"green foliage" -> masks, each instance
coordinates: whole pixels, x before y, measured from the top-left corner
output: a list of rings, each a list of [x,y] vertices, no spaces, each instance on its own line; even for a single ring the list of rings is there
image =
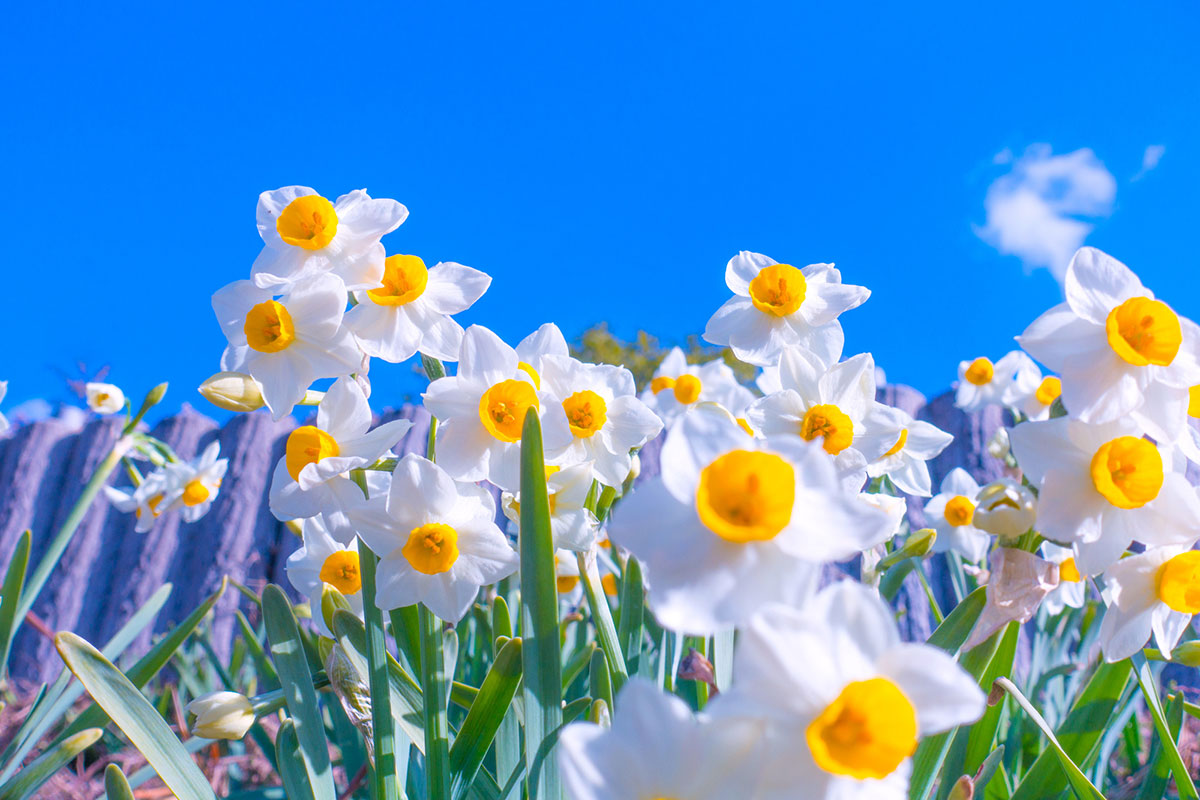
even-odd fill
[[[638,331],[632,342],[623,340],[609,330],[607,323],[600,323],[585,331],[579,338],[570,343],[571,355],[585,362],[622,365],[632,372],[639,391],[649,383],[657,367],[672,347],[661,344],[657,338],[644,331]],[[700,364],[719,358],[732,368],[739,381],[743,383],[750,383],[756,375],[755,368],[736,359],[728,348],[721,348],[706,344],[697,335],[691,335],[681,347],[689,364]]]

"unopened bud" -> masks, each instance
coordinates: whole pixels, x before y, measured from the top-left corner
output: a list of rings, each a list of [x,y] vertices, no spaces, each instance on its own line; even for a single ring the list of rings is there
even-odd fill
[[[369,685],[358,672],[339,644],[335,644],[325,662],[326,673],[332,690],[339,700],[348,718],[364,737],[369,758],[374,762],[373,739],[373,720]]]
[[[202,383],[198,389],[199,393],[212,403],[222,409],[235,412],[249,412],[264,407],[264,402],[261,390],[255,380],[248,375],[235,372],[219,372]]]
[[[1200,641],[1189,641],[1179,645],[1171,652],[1171,660],[1189,667],[1200,667]]]
[[[930,553],[938,535],[933,528],[923,528],[911,534],[903,546],[888,554],[879,561],[876,570],[883,571],[906,559],[913,558],[920,558]]]
[[[251,701],[244,695],[229,691],[219,691],[204,695],[190,702],[186,707],[187,712],[195,716],[195,721],[191,729],[196,736],[209,739],[241,740],[254,723],[256,718]]]
[[[625,481],[631,481],[635,480],[640,476],[642,467],[639,455],[635,453],[631,458],[631,469]]]
[[[1002,426],[997,429],[987,443],[987,452],[994,458],[1002,460],[1009,455],[1011,447],[1009,433],[1008,429]]]
[[[975,793],[975,788],[973,779],[969,776],[963,775],[955,783],[948,796],[948,800],[973,800]]]
[[[1014,540],[1029,531],[1036,521],[1036,500],[1028,488],[1012,479],[1002,478],[987,485],[980,490],[972,522],[975,527],[1007,540]]]

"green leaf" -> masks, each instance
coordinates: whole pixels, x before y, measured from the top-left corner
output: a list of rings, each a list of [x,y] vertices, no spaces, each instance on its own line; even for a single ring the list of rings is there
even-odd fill
[[[1166,795],[1171,772],[1169,762],[1164,755],[1165,751],[1161,740],[1154,738],[1147,761],[1149,770],[1134,800],[1158,800]],[[1173,741],[1177,741],[1182,724],[1183,710],[1182,695],[1177,694],[1171,698],[1166,711],[1167,720],[1169,724]]]
[[[453,776],[453,796],[458,800],[465,797],[515,696],[521,676],[522,642],[520,638],[508,640],[501,648],[489,670],[449,752],[449,763]]]
[[[1130,663],[1126,660],[1115,663],[1101,663],[1073,704],[1057,733],[1058,740],[1069,757],[1078,763],[1086,763],[1093,750],[1099,743],[1125,691],[1131,676]],[[1067,788],[1066,778],[1053,751],[1048,749],[1039,754],[1025,774],[1012,796],[1012,800],[1041,800],[1046,797],[1053,797]]]
[[[932,634],[927,643],[954,655],[966,641],[985,605],[985,587],[978,587],[958,604]]]
[[[58,771],[99,739],[103,733],[101,729],[92,728],[68,738],[47,750],[6,783],[0,787],[0,800],[22,800],[32,795]]]
[[[493,636],[497,638],[502,637],[511,639],[513,635],[510,613],[507,603],[502,596],[498,595],[493,599],[492,610],[492,630]]]
[[[403,666],[411,674],[420,674],[420,647],[418,614],[416,605],[390,610],[389,615],[392,628],[392,632],[398,647]]]
[[[336,800],[326,737],[310,669],[292,607],[282,589],[272,584],[265,588],[262,595],[263,614],[271,653],[281,683],[289,714],[295,727],[295,733],[310,787],[316,800]]]
[[[1175,779],[1177,789],[1181,800],[1197,800],[1199,795],[1183,759],[1180,755],[1169,725],[1148,664],[1144,656],[1138,653],[1131,658],[1139,684],[1151,714],[1156,732],[1163,749],[1163,754]]]
[[[313,790],[305,766],[306,761],[295,728],[293,719],[288,719],[281,724],[276,737],[276,755],[281,781],[289,800],[314,800]]]
[[[599,643],[609,664],[610,671],[618,688],[624,683],[628,676],[624,652],[600,578],[593,553],[577,553],[577,564]]]
[[[0,678],[7,675],[8,658],[17,623],[17,611],[20,604],[20,598],[26,574],[31,543],[31,531],[26,529],[19,538],[6,571],[3,583],[0,587]]]
[[[135,800],[135,797],[127,779],[116,764],[109,764],[105,770],[105,792],[106,800]]]
[[[593,649],[590,660],[589,691],[597,700],[602,700],[611,710],[613,702],[613,687],[606,659],[601,651]]]
[[[529,744],[550,742],[562,721],[561,690],[561,657],[558,624],[558,601],[541,429],[536,412],[527,412],[523,425],[521,452],[519,553],[522,594],[521,611],[523,643],[524,710],[527,776],[530,800],[560,800],[562,793],[556,758],[538,757],[538,749]]]
[[[1104,796],[1087,778],[1082,771],[1066,752],[1043,717],[1008,678],[1002,677],[996,680],[995,685],[1009,694],[1039,728],[1046,737],[1064,772],[1072,790],[1080,800],[1105,800]]]
[[[961,766],[963,774],[975,774],[983,765],[985,760],[994,750],[995,745],[994,740],[1000,721],[1004,704],[998,703],[987,709],[982,718],[971,726],[960,729],[966,736],[966,748],[965,759]],[[981,688],[987,691],[992,685],[995,679],[1003,675],[1011,675],[1020,631],[1020,623],[1010,622],[1003,631],[994,654],[985,670],[978,677]]]
[[[129,679],[107,660],[91,645],[75,634],[64,632],[55,637],[56,646],[64,661],[99,706],[103,708],[157,772],[167,786],[181,800],[213,800],[214,794],[206,779],[168,725]]]
[[[395,800],[403,791],[398,784],[396,765],[396,745],[393,713],[402,706],[393,706],[389,675],[386,638],[382,613],[376,602],[376,573],[378,562],[377,556],[361,538],[358,543],[364,612],[364,622],[360,623],[349,611],[334,610],[331,621],[336,625],[339,619],[353,618],[355,631],[362,630],[363,648],[357,651],[365,656],[365,664],[354,666],[361,676],[365,676],[369,685],[372,713],[372,743],[375,759],[373,794],[376,800]],[[349,649],[344,647],[343,651],[354,661]]]
[[[643,625],[645,590],[640,563],[634,556],[630,555],[627,560],[622,574],[620,604],[620,618],[618,626],[618,638],[621,650],[625,656],[626,672],[614,681],[614,689],[618,692],[628,674],[637,674],[640,668],[641,644],[645,629]]]

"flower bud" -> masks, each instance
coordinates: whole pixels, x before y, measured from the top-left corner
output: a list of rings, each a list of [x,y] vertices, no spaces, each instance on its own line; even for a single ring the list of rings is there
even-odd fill
[[[1200,641],[1192,640],[1194,641],[1185,642],[1177,646],[1171,653],[1171,660],[1188,667],[1196,667],[1200,666]]]
[[[234,372],[221,372],[212,376],[202,383],[198,390],[205,398],[218,407],[232,412],[249,412],[263,407],[264,402],[260,388],[253,378],[245,374]]]
[[[201,738],[239,740],[243,738],[255,721],[256,717],[250,700],[244,695],[229,691],[216,691],[195,699],[186,706],[186,711],[196,717],[192,729],[193,733]]]
[[[978,494],[973,520],[973,526],[1004,539],[1013,540],[1029,531],[1036,521],[1036,499],[1028,489],[1013,479],[1002,478],[983,487]]]
[[[122,390],[113,384],[88,382],[85,386],[86,401],[89,408],[99,414],[112,414],[123,410],[126,401]]]
[[[639,455],[635,453],[631,458],[631,469],[625,481],[634,481],[640,476],[642,467]]]
[[[997,459],[1003,460],[1009,455],[1011,447],[1009,433],[1008,429],[1002,426],[997,429],[987,443],[986,447],[988,454]]]

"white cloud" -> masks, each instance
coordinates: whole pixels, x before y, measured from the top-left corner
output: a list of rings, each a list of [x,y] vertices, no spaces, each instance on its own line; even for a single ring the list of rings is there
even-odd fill
[[[1165,145],[1150,145],[1144,151],[1141,169],[1135,174],[1131,180],[1135,181],[1139,180],[1152,170],[1157,167],[1166,150]]]
[[[1116,180],[1089,148],[1054,156],[1049,144],[1034,144],[1012,162],[1011,170],[994,181],[985,196],[986,224],[975,229],[978,236],[1002,253],[1019,257],[1028,269],[1046,267],[1061,281],[1071,257],[1095,226],[1089,221],[1111,214],[1116,192]],[[996,163],[1006,163],[1007,159],[998,159]]]

